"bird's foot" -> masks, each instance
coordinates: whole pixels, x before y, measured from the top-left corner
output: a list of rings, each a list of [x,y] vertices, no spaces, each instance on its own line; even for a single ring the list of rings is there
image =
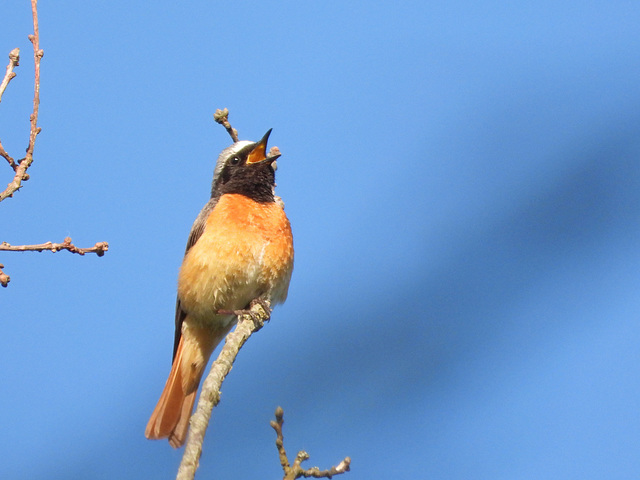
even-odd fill
[[[255,299],[250,303],[249,307],[250,311],[256,304],[260,305],[263,309],[267,317],[265,321],[270,321],[270,317],[272,310],[269,301],[265,299],[260,297]]]
[[[218,310],[217,314],[226,315],[233,315],[237,316],[246,315],[250,315],[255,324],[263,323],[261,318],[257,313],[253,311],[253,307],[258,304],[262,307],[267,316],[266,321],[270,320],[271,309],[270,305],[268,301],[262,298],[257,298],[250,302],[248,309],[232,310]]]

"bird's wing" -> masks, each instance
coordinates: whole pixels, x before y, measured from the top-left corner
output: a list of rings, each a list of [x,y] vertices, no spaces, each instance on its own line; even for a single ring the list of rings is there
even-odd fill
[[[198,240],[201,236],[205,228],[206,222],[209,215],[217,203],[218,198],[212,198],[203,208],[194,222],[189,235],[185,251],[185,256],[192,246],[195,245]],[[182,324],[187,314],[181,307],[181,303],[178,296],[176,303],[175,322],[175,330],[173,354],[172,360],[175,357],[182,333]]]

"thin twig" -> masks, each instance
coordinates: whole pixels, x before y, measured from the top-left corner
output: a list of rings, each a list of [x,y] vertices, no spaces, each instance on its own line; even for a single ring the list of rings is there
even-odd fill
[[[3,272],[2,269],[4,268],[4,264],[0,264],[0,285],[3,287],[7,287],[7,286],[10,281],[10,277]]]
[[[228,120],[229,112],[227,108],[224,108],[223,110],[217,109],[214,114],[214,120],[218,123],[224,126],[234,142],[238,142],[238,134],[237,130],[233,128],[230,124]]]
[[[327,478],[331,479],[335,475],[344,473],[350,470],[351,458],[347,457],[336,466],[334,466],[329,469],[321,471],[318,467],[314,467],[307,469],[302,468],[301,463],[310,458],[309,454],[304,451],[299,451],[291,467],[284,447],[283,433],[282,429],[283,423],[283,408],[277,407],[275,414],[276,420],[270,422],[271,427],[275,430],[277,436],[276,441],[276,446],[278,450],[280,461],[284,474],[283,480],[294,480],[302,477]]]
[[[221,394],[220,389],[225,378],[230,371],[240,349],[253,333],[259,330],[270,317],[270,309],[265,309],[260,302],[254,302],[250,310],[251,314],[238,315],[238,322],[234,330],[227,335],[224,346],[218,357],[213,364],[203,384],[196,410],[190,421],[190,427],[184,454],[177,475],[177,480],[192,480],[198,467],[205,435],[212,413],[213,408],[219,403]]]
[[[93,247],[85,248],[76,247],[72,242],[72,238],[66,237],[62,243],[57,243],[47,242],[42,244],[30,245],[20,245],[14,246],[4,242],[0,243],[0,251],[12,251],[16,252],[35,251],[40,252],[45,251],[58,252],[56,251],[66,250],[72,253],[83,255],[87,253],[95,253],[99,257],[103,256],[109,247],[108,242],[98,242]]]
[[[14,160],[5,150],[2,145],[1,140],[0,143],[0,156],[4,157],[14,171],[15,172],[18,167],[18,165]]]
[[[276,439],[276,446],[278,450],[280,462],[282,467],[285,474],[290,470],[290,466],[284,445],[283,434],[282,427],[284,422],[283,419],[283,411],[282,407],[277,407],[275,413],[276,420],[270,422],[271,427],[276,431],[277,438]]]
[[[19,65],[19,55],[20,51],[19,48],[15,48],[9,53],[9,57],[10,61],[6,68],[6,72],[4,77],[0,85],[0,101],[3,94],[9,83],[17,74],[12,70]],[[14,160],[5,150],[0,141],[0,156],[4,157],[14,171],[17,169],[18,165]]]
[[[4,77],[0,85],[0,103],[3,94],[9,83],[17,74],[12,70],[17,66],[19,66],[19,55],[20,51],[19,48],[14,48],[9,54],[10,62],[6,68],[6,72]]]
[[[31,0],[34,31],[34,34],[27,36],[33,45],[35,73],[34,78],[34,88],[33,111],[30,117],[30,128],[29,141],[25,158],[20,161],[18,166],[15,170],[15,176],[4,191],[0,193],[0,201],[12,196],[22,185],[22,181],[28,180],[27,170],[33,162],[33,155],[36,137],[41,131],[37,124],[40,100],[39,94],[40,90],[40,63],[44,53],[40,48],[39,43],[39,34],[37,4],[37,0]]]

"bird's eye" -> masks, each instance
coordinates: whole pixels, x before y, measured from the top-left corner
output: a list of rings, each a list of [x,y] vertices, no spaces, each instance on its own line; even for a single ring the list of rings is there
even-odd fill
[[[237,156],[235,156],[231,158],[230,163],[232,165],[238,165],[240,162],[240,158]]]

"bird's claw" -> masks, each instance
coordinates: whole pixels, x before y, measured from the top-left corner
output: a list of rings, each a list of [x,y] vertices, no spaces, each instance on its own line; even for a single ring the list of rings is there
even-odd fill
[[[218,310],[217,314],[226,315],[236,315],[234,316],[249,315],[252,319],[255,325],[261,325],[263,322],[259,315],[251,309],[257,304],[258,304],[262,307],[267,315],[266,322],[270,321],[271,308],[269,303],[266,299],[258,298],[251,301],[248,309],[232,310]]]

